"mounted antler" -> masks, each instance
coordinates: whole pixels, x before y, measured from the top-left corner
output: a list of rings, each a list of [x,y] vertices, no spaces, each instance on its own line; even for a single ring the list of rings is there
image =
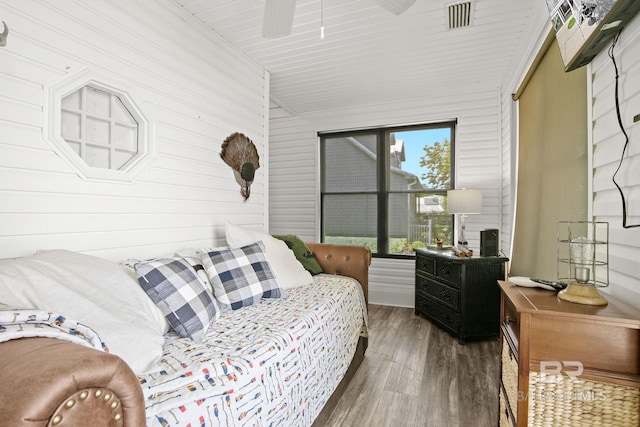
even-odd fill
[[[6,46],[6,41],[8,36],[9,30],[7,25],[3,20],[2,22],[4,29],[2,33],[0,33],[0,47],[2,46]]]
[[[250,194],[250,187],[254,179],[256,169],[260,168],[259,161],[259,156],[256,148],[252,141],[243,134],[236,132],[225,139],[221,147],[220,156],[226,164],[232,168],[236,180],[241,187],[241,193],[245,200],[249,198]]]

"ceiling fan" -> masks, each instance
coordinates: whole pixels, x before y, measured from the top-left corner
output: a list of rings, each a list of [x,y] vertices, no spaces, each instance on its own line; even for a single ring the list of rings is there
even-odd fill
[[[262,33],[264,38],[277,38],[286,36],[290,34],[292,26],[296,4],[296,0],[265,0],[265,5],[263,19],[263,28]],[[395,15],[399,15],[413,4],[416,0],[371,0]]]

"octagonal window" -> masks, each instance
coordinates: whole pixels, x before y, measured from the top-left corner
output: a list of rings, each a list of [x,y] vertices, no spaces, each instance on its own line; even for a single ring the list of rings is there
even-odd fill
[[[87,85],[62,98],[61,127],[62,137],[75,153],[91,167],[120,170],[138,153],[138,123],[122,102],[118,96]]]
[[[45,117],[45,132],[57,153],[67,160],[80,176],[86,179],[97,179],[133,181],[142,168],[149,164],[153,156],[155,143],[148,117],[134,100],[130,91],[122,89],[125,84],[111,81],[109,77],[102,76],[96,77],[95,73],[86,70],[78,75],[65,78],[45,89],[45,95],[49,98],[46,104],[49,110]]]

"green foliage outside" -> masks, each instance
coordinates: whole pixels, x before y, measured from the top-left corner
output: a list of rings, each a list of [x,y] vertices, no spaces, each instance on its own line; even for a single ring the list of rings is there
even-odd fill
[[[425,145],[423,149],[425,153],[420,159],[419,166],[427,168],[427,172],[423,173],[419,178],[426,181],[431,189],[446,189],[450,188],[450,174],[451,158],[450,141],[445,139],[443,143],[437,141],[431,146]]]
[[[324,243],[347,245],[353,245],[368,246],[372,253],[377,252],[377,239],[374,237],[369,238],[365,237],[356,237],[334,236],[325,236]]]
[[[436,141],[433,145],[426,145],[423,147],[424,155],[420,158],[419,165],[426,168],[426,172],[421,175],[420,179],[426,182],[429,188],[436,190],[448,190],[451,186],[451,145],[449,140],[445,138],[443,142]],[[434,241],[429,243],[435,244],[436,239],[442,239],[447,245],[452,237],[452,229],[450,216],[446,211],[446,198],[443,206],[446,212],[428,214],[432,221],[432,237]]]
[[[377,253],[377,239],[375,238],[356,237],[334,236],[325,236],[325,243],[348,245],[356,245],[367,246],[373,253]],[[390,241],[390,247],[389,254],[414,254],[413,249],[427,246],[422,242],[418,240],[408,245],[408,240],[405,238],[392,238]]]

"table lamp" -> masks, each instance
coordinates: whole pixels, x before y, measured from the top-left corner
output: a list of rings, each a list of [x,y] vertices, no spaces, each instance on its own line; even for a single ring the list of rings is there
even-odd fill
[[[566,288],[558,293],[559,299],[576,303],[590,305],[607,305],[607,300],[598,291],[598,287],[607,287],[609,282],[608,267],[608,247],[609,231],[607,222],[575,221],[559,221],[558,225],[557,252],[558,280],[567,284]]]
[[[480,214],[482,207],[482,193],[480,190],[468,189],[447,190],[447,211],[451,214],[458,214],[460,218],[460,231],[458,235],[458,245],[465,247],[468,245],[464,234],[465,228],[465,220],[467,215],[476,214]]]

